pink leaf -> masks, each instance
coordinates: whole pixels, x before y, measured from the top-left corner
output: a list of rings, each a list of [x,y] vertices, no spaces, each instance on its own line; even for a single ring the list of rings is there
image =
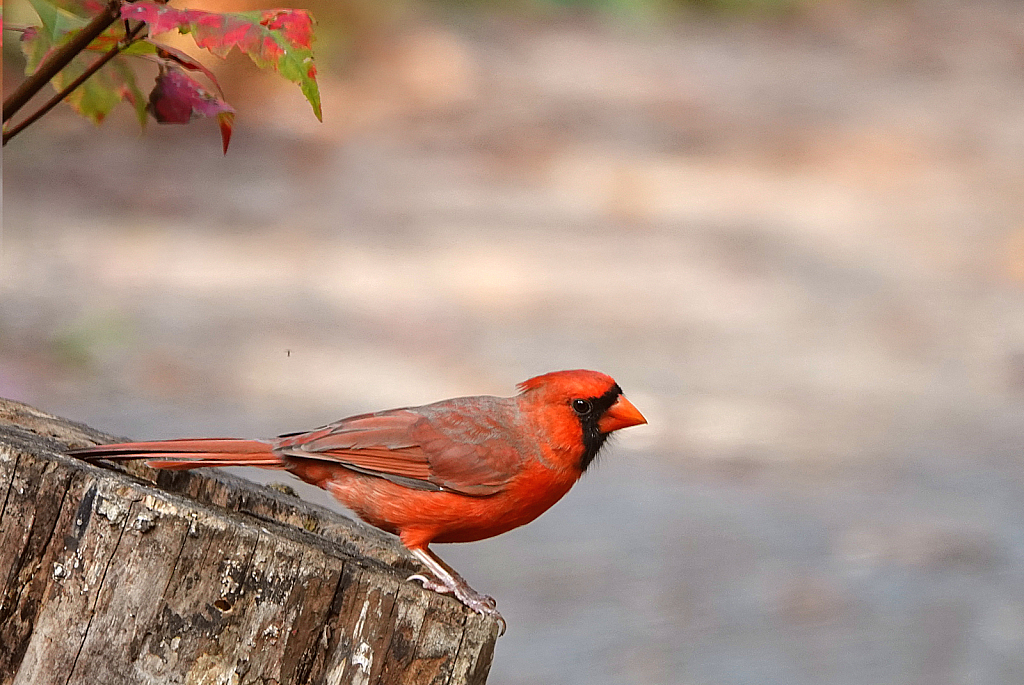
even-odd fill
[[[234,109],[221,99],[205,90],[200,83],[177,68],[163,70],[157,78],[156,85],[149,96],[149,111],[159,123],[187,123],[197,118],[219,115],[225,113],[234,113]]]
[[[177,49],[170,46],[158,43],[154,41],[149,41],[156,49],[158,56],[163,59],[173,61],[185,68],[192,71],[199,71],[205,75],[216,87],[222,98],[224,97],[224,93],[215,76],[207,67],[187,54]]]

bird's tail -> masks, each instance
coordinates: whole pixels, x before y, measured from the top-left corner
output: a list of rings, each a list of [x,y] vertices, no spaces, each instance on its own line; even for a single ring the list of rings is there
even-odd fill
[[[236,466],[256,466],[266,468],[287,468],[281,457],[274,453],[272,443],[268,441],[230,438],[214,438],[210,439],[178,439],[162,441],[125,443],[70,450],[69,455],[88,460],[130,460],[145,459],[149,466],[162,469],[181,470],[203,467]]]

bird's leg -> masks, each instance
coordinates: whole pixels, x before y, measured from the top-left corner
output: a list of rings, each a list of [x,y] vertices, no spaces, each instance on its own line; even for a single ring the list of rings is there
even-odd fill
[[[417,580],[427,589],[444,594],[451,593],[468,607],[477,613],[494,617],[500,623],[500,634],[504,634],[506,627],[506,622],[496,608],[495,600],[491,597],[477,592],[456,572],[428,549],[424,547],[410,549],[413,555],[430,570],[437,580],[432,579],[420,574],[409,576],[408,580]]]

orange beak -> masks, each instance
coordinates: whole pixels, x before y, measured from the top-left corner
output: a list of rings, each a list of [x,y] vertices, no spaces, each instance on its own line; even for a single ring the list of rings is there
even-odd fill
[[[616,402],[606,411],[598,422],[598,428],[602,433],[606,433],[636,425],[648,423],[643,415],[623,396],[619,396]]]

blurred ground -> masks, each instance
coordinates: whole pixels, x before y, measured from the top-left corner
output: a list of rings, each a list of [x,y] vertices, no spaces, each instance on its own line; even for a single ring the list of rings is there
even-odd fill
[[[294,87],[259,80],[232,99],[242,112],[226,159],[210,123],[133,133],[127,114],[98,130],[66,115],[52,117],[5,147],[0,336],[0,393],[131,437],[266,435],[318,425],[346,414],[467,394],[507,394],[527,376],[557,368],[592,367],[614,375],[651,424],[625,432],[575,490],[538,522],[489,542],[438,548],[477,588],[495,595],[510,627],[497,650],[490,683],[689,683],[716,684],[1015,683],[1024,681],[1024,31],[1016,2],[829,3],[787,19],[645,23],[464,17],[408,23],[374,42],[343,72],[322,67],[325,125],[316,124]]]

